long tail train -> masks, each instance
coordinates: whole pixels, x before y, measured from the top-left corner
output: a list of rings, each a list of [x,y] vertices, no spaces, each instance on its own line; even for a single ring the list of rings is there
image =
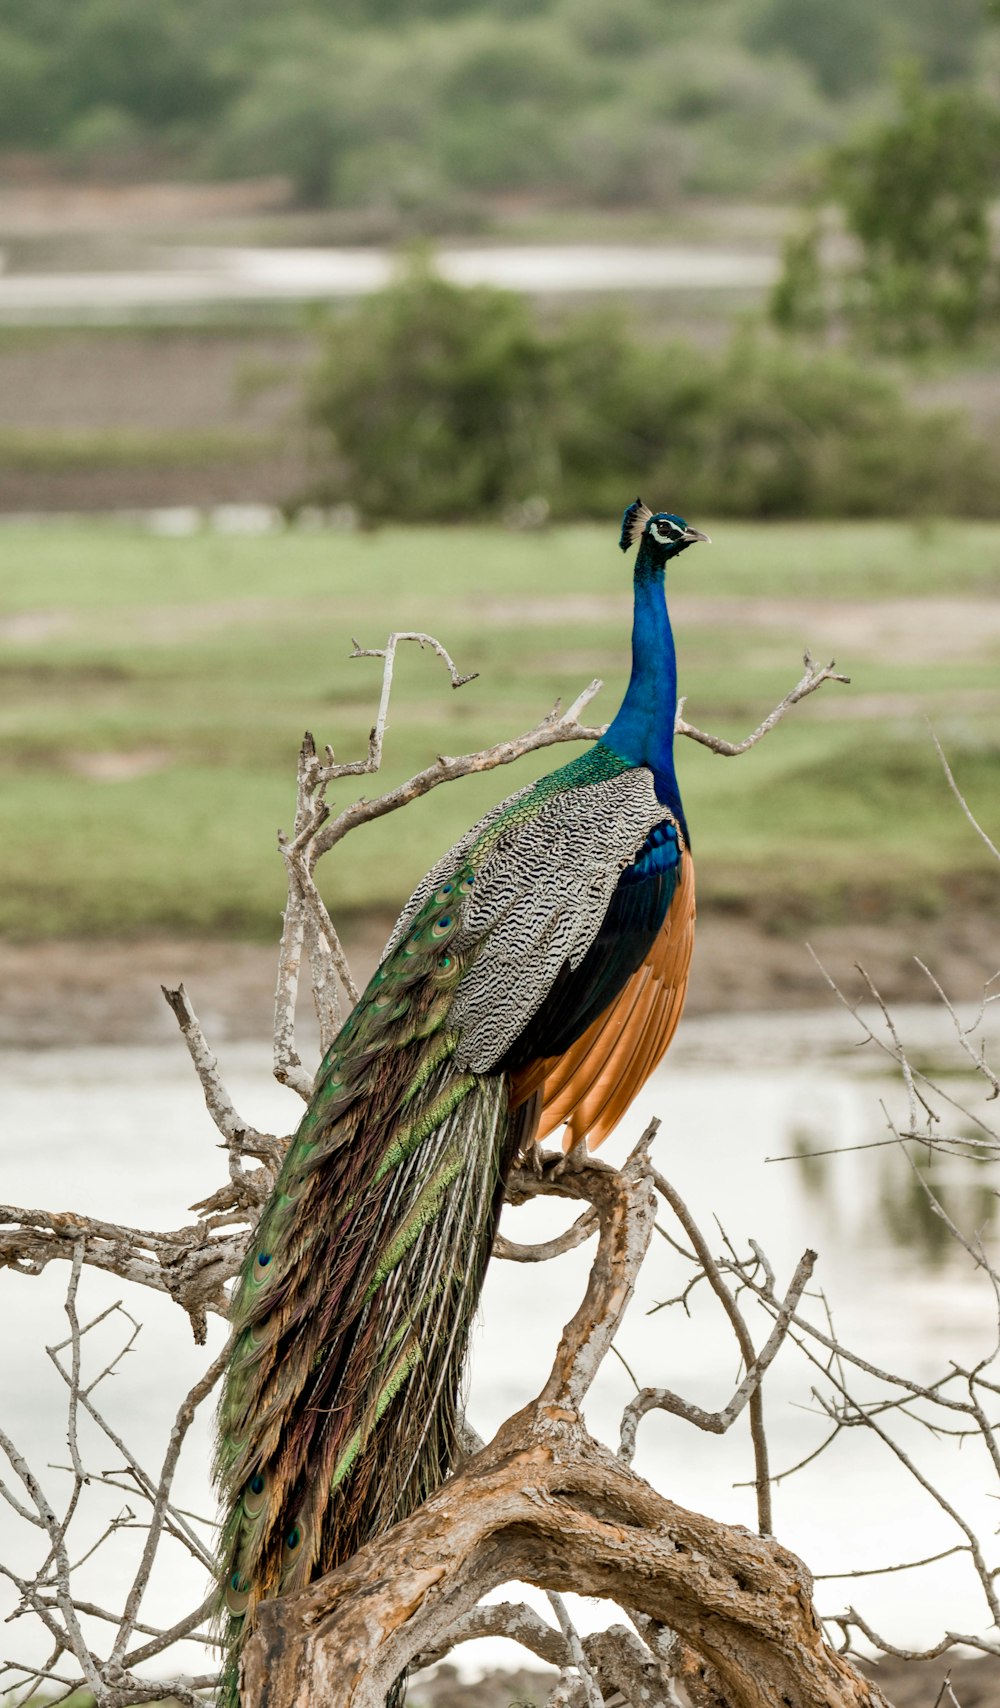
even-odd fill
[[[523,1134],[529,1106],[510,1117],[506,1075],[466,1072],[454,1060],[456,1037],[444,1024],[463,965],[448,943],[454,929],[453,882],[435,891],[394,953],[383,962],[323,1063],[313,1099],[290,1148],[241,1273],[233,1304],[234,1349],[220,1406],[216,1473],[229,1507],[219,1552],[227,1621],[222,1705],[237,1704],[239,1654],[259,1603],[330,1571],[424,1500],[447,1474],[455,1454],[458,1392],[464,1355],[498,1216],[504,1179]]]

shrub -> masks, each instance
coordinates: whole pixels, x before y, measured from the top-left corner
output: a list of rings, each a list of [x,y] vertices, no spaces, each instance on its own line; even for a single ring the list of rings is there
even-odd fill
[[[910,75],[902,82],[900,115],[855,144],[834,152],[830,170],[832,190],[842,206],[847,226],[862,246],[863,259],[857,282],[860,299],[854,312],[869,316],[879,332],[891,342],[915,345],[966,337],[996,303],[996,282],[988,215],[1000,168],[1000,119],[994,107],[969,88],[930,93],[918,76]]]
[[[816,354],[744,333],[717,355],[683,343],[653,344],[637,339],[622,316],[582,315],[544,332],[523,299],[503,291],[452,287],[420,264],[393,286],[336,319],[326,335],[324,357],[310,385],[309,409],[326,456],[319,497],[353,502],[368,518],[430,520],[497,515],[531,497],[543,498],[554,516],[604,515],[620,503],[622,492],[681,493],[692,511],[762,517],[857,516],[927,512],[991,515],[1000,512],[996,457],[956,417],[914,411],[888,376],[843,354]]]
[[[370,517],[428,519],[492,511],[535,490],[538,469],[552,478],[545,465],[549,447],[541,430],[547,411],[543,395],[548,385],[546,350],[526,304],[514,294],[483,288],[460,291],[418,264],[402,281],[368,300],[330,328],[324,359],[310,386],[310,410],[313,420],[330,434],[343,472],[339,491]]]
[[[58,99],[51,87],[45,52],[40,46],[0,27],[0,147],[42,146],[49,140],[54,125],[61,116]]]
[[[689,372],[680,406],[670,413],[677,426],[666,446],[652,490],[683,490],[694,510],[758,517],[907,515],[930,512],[995,514],[1000,507],[996,462],[989,448],[973,439],[960,419],[941,412],[923,413],[910,408],[892,379],[842,354],[813,354],[744,335],[704,368],[694,385]],[[664,366],[674,367],[672,352]]]
[[[830,282],[839,299],[838,312],[861,334],[888,347],[911,349],[968,339],[978,326],[997,312],[1000,296],[990,223],[991,204],[1000,174],[1000,114],[972,88],[956,88],[933,93],[912,68],[901,77],[899,110],[895,116],[828,155],[821,179],[819,197],[838,203],[844,225],[856,243],[859,260]],[[772,318],[786,329],[805,328],[823,316],[817,225],[813,221],[786,244],[784,271],[770,303]]]
[[[826,0],[767,0],[751,21],[746,35],[751,46],[762,50],[790,53],[809,66],[822,90],[830,96],[842,96],[875,82],[881,70],[886,25],[879,9],[868,0],[840,0],[833,6]]]

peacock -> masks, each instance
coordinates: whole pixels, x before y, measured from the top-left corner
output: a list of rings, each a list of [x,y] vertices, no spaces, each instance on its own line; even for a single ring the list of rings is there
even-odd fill
[[[311,1100],[259,1221],[232,1302],[232,1350],[219,1410],[216,1474],[227,1510],[219,1551],[227,1653],[222,1701],[237,1703],[239,1653],[261,1600],[291,1592],[333,1569],[418,1506],[446,1477],[456,1455],[462,1364],[510,1168],[533,1141],[565,1126],[565,1145],[602,1142],[662,1057],[678,1023],[686,992],[696,913],[690,840],[675,773],[676,656],[665,596],[665,564],[707,536],[671,512],[654,513],[638,498],[622,517],[621,549],[636,545],[631,677],[621,707],[603,737],[572,761],[508,797],[462,837],[422,880],[403,909],[370,983],[321,1063]]]

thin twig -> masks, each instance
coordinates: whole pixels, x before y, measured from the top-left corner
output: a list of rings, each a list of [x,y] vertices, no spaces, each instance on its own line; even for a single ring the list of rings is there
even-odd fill
[[[675,725],[675,732],[693,739],[721,756],[736,757],[748,751],[773,730],[789,710],[828,681],[835,681],[845,684],[850,684],[850,677],[836,671],[834,659],[826,666],[817,665],[807,650],[804,655],[805,673],[797,684],[769,714],[754,731],[740,742],[734,743],[705,732],[684,720],[679,713]]]
[[[203,1090],[207,1108],[216,1126],[226,1140],[232,1142],[238,1136],[248,1136],[258,1142],[273,1141],[272,1136],[260,1134],[239,1115],[232,1103],[219,1072],[217,1059],[210,1049],[201,1026],[182,982],[175,990],[161,985],[164,998],[175,1016]]]
[[[141,1560],[126,1601],[111,1657],[113,1663],[121,1661],[132,1635],[139,1609],[151,1575],[165,1519],[170,1508],[169,1499],[179,1454],[198,1405],[206,1398],[222,1375],[229,1360],[230,1346],[228,1341],[185,1397],[178,1410],[172,1428],[159,1479],[155,1490],[147,1537]]]
[[[754,1367],[757,1356],[749,1329],[736,1301],[726,1284],[705,1240],[681,1196],[659,1171],[653,1171],[656,1188],[670,1205],[693,1246],[701,1268],[730,1320],[748,1374]],[[755,1480],[758,1514],[758,1528],[763,1535],[771,1535],[773,1522],[768,1448],[764,1423],[762,1394],[757,1383],[749,1389],[750,1422],[755,1464]],[[815,1262],[815,1254],[807,1253],[801,1262],[810,1257]]]
[[[937,736],[932,727],[928,725],[931,737],[946,777],[949,787],[968,821],[996,861],[1000,862],[1000,851],[975,818],[957,784]]]

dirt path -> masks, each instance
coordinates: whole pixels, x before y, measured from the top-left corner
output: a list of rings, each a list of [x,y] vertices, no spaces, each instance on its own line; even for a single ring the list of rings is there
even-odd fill
[[[128,941],[102,939],[19,944],[0,941],[0,1046],[23,1047],[103,1043],[138,1044],[173,1038],[176,1030],[159,988],[184,982],[212,1039],[265,1039],[270,1033],[275,963],[274,946],[155,936]],[[955,1000],[975,1001],[996,969],[995,923],[989,915],[971,912],[937,919],[831,926],[810,930],[810,941],[821,960],[847,991],[860,991],[855,962],[863,962],[887,1000],[926,1001],[932,993],[912,957],[920,954]],[[822,1008],[832,999],[801,937],[773,936],[751,919],[714,915],[700,921],[688,1007],[692,1014]],[[392,922],[387,916],[355,919],[346,930],[347,951],[359,978],[370,973]]]
[[[784,632],[794,636],[822,634],[824,645],[854,659],[871,659],[881,663],[888,657],[914,662],[938,662],[995,650],[1000,638],[1000,606],[994,598],[909,595],[905,598],[835,600],[804,597],[741,597],[701,595],[679,586],[671,594],[671,611],[685,631],[716,628],[722,611],[727,625],[770,640]],[[519,595],[517,599],[489,596],[455,600],[456,608],[473,612],[486,623],[545,628],[565,624],[620,622],[629,609],[628,595],[567,594],[559,597]]]

